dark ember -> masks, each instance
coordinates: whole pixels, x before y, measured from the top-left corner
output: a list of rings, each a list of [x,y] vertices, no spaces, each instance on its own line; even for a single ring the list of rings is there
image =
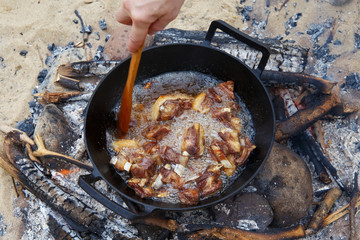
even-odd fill
[[[76,25],[77,24],[80,22],[76,19],[73,19],[73,21]]]
[[[356,33],[354,33],[354,37],[355,47],[358,49],[360,49],[360,35]]]
[[[107,25],[105,19],[101,19],[99,22],[99,23],[101,30],[106,30],[107,29]]]
[[[237,11],[238,14],[242,16],[244,22],[246,21],[250,21],[251,17],[250,19],[249,12],[252,12],[253,10],[252,6],[244,6],[246,7],[241,8],[243,7],[236,7]]]
[[[309,35],[311,35],[311,38],[313,42],[317,42],[318,41],[318,37],[324,32],[324,26],[321,24],[311,24],[311,27],[305,32]]]
[[[48,44],[48,50],[52,52],[53,51],[54,51],[56,47],[54,43],[50,44]]]
[[[48,70],[44,68],[44,69],[40,71],[37,77],[38,82],[41,83],[43,82],[46,77],[48,73]]]
[[[111,36],[111,34],[108,34],[105,39],[105,42],[107,42]]]
[[[354,73],[354,74],[347,76],[346,76],[345,80],[345,84],[347,88],[355,89],[360,90],[360,81],[358,73]]]
[[[332,43],[335,45],[341,45],[343,43],[341,41],[337,39],[338,40],[336,40]]]
[[[32,136],[34,132],[35,126],[33,120],[35,120],[31,117],[30,117],[26,119],[17,123],[16,128],[24,132],[29,136]]]
[[[26,56],[28,52],[29,51],[23,50],[21,50],[19,54],[22,56]]]
[[[288,30],[297,26],[297,23],[300,18],[302,15],[302,13],[298,13],[289,18],[289,21],[285,22],[285,24],[286,30]]]
[[[100,45],[99,45],[97,49],[97,51],[94,57],[94,60],[98,61],[103,60],[103,55],[104,47]]]

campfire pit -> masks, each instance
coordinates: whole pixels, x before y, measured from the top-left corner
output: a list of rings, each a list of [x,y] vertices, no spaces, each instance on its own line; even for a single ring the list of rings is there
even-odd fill
[[[52,114],[57,107],[65,120],[62,124],[69,125],[76,136],[71,139],[54,139],[58,146],[66,144],[68,148],[47,149],[64,154],[69,155],[74,159],[81,160],[80,164],[75,161],[65,162],[52,152],[47,152],[41,156],[35,153],[29,154],[36,149],[34,143],[28,140],[20,139],[20,133],[3,127],[3,131],[7,132],[5,143],[9,159],[1,159],[1,166],[24,186],[27,199],[27,211],[20,212],[27,220],[26,235],[31,236],[39,236],[43,238],[86,239],[123,239],[152,237],[152,239],[177,238],[181,239],[224,236],[230,238],[247,235],[257,239],[272,239],[304,237],[304,231],[316,208],[311,208],[310,212],[295,224],[295,229],[281,229],[282,233],[272,233],[266,228],[266,233],[257,235],[244,230],[255,230],[254,221],[247,219],[237,226],[243,230],[229,229],[216,219],[216,208],[228,214],[233,210],[223,203],[211,208],[187,212],[167,212],[131,222],[115,214],[87,195],[76,183],[80,175],[86,175],[91,168],[86,154],[83,137],[83,121],[85,108],[99,76],[93,76],[91,80],[84,80],[82,87],[82,94],[64,94],[67,90],[63,90],[58,94],[66,98],[56,98],[55,105],[41,105],[39,97],[44,103],[45,89],[53,93],[59,87],[54,85],[57,67],[65,61],[62,56],[80,53],[78,48],[70,47],[57,49],[53,54],[59,60],[54,63],[48,77],[38,88],[39,94],[32,105],[32,116],[17,127],[24,130],[29,122],[37,125],[45,111]],[[332,147],[327,148],[327,154],[331,160],[331,164],[337,169],[337,179],[328,186],[318,181],[318,176],[314,171],[313,165],[309,163],[316,200],[320,201],[324,196],[321,191],[326,191],[338,185],[349,192],[349,187],[353,185],[355,164],[359,164],[359,156],[354,150],[359,139],[358,132],[347,128],[346,119],[332,119],[323,126],[325,143],[329,143]],[[272,74],[279,74],[283,72],[302,73],[306,66],[307,50],[300,47],[286,46],[277,41],[267,40],[272,43],[272,52],[264,79],[269,85],[269,89],[274,88]],[[296,133],[303,131],[337,106],[343,107],[339,99],[333,95],[326,95],[322,105],[314,107],[312,111],[308,109],[298,113],[300,120],[307,119],[303,122],[292,121],[297,117],[278,123],[278,141],[285,140],[295,134],[293,127],[283,127],[283,125],[297,126]],[[238,57],[250,66],[257,66],[258,59],[257,52],[222,34],[217,34],[214,42],[215,46]],[[205,32],[188,32],[174,29],[158,33],[153,44],[158,45],[167,43],[188,42],[196,43],[204,39]],[[329,94],[334,84],[322,79],[309,80],[305,75],[299,75],[305,81],[300,85],[297,77],[294,81],[287,80],[276,81],[276,85],[297,85],[306,86],[324,93]],[[325,228],[305,239],[325,239],[323,238],[350,236],[334,224]],[[95,182],[95,187],[111,200],[122,206],[126,205],[117,193],[107,186],[103,180]],[[335,197],[330,201],[324,200],[326,206],[321,218],[324,219],[334,201],[336,210],[350,201],[350,197],[343,193],[338,202]],[[358,191],[356,187],[349,206],[341,212],[349,212],[354,215],[355,208],[359,206]],[[336,152],[334,145],[340,142],[345,138],[346,150],[342,153]],[[50,136],[42,133],[45,146],[49,146]],[[243,192],[256,192],[256,185],[252,185]],[[344,156],[353,158],[354,163],[343,162]],[[356,219],[350,217],[352,222],[351,229],[356,229]],[[103,62],[92,62],[93,66],[99,67]],[[27,134],[35,139],[35,135],[29,130]],[[106,70],[110,70],[113,65],[108,63]],[[38,147],[40,138],[36,138]],[[83,77],[90,73],[85,71]],[[298,96],[295,90],[292,95]],[[311,118],[303,117],[311,114]]]

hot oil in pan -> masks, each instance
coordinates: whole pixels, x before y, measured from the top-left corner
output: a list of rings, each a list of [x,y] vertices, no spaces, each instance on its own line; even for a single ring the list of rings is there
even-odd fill
[[[188,72],[175,72],[163,74],[146,80],[140,84],[135,85],[133,91],[133,109],[131,119],[138,119],[136,127],[130,128],[126,138],[136,140],[140,145],[144,144],[146,140],[141,134],[148,126],[160,123],[151,119],[151,115],[152,107],[158,97],[162,95],[181,93],[193,96],[197,95],[208,88],[217,86],[221,81],[211,76],[196,72]],[[171,132],[163,139],[159,143],[160,146],[169,146],[179,153],[181,152],[180,148],[182,143],[185,130],[195,123],[199,123],[204,129],[204,138],[206,146],[210,145],[211,141],[215,138],[221,140],[217,133],[222,129],[227,127],[224,124],[212,118],[210,114],[202,114],[192,110],[186,110],[182,115],[171,120],[162,122],[171,125]],[[205,170],[207,166],[214,163],[206,149],[202,157],[195,159],[191,157],[183,174],[185,179],[191,179],[202,174]],[[236,98],[236,102],[240,105],[241,111],[237,117],[242,119],[243,128],[241,134],[247,136],[253,143],[255,133],[251,117],[244,103],[242,102],[240,97],[235,94]],[[167,184],[167,190],[171,195],[160,199],[164,202],[178,203],[177,194],[178,190]],[[229,185],[241,174],[242,170],[238,167],[237,171],[229,178],[223,174],[222,178],[224,185],[223,190]],[[114,154],[111,148],[112,142],[116,140],[115,134],[108,132],[108,138],[107,145],[110,152]],[[118,172],[126,182],[129,178],[129,174],[122,172]],[[224,103],[217,103],[213,106],[220,107],[225,107]],[[191,181],[184,187],[192,187],[195,183]],[[145,107],[140,110],[135,110],[139,104]],[[146,84],[150,84],[149,88],[143,88]],[[223,79],[226,81],[232,79]]]

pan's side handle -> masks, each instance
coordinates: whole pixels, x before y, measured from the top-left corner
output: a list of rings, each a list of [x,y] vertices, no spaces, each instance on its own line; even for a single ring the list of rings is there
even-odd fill
[[[100,179],[99,177],[95,177],[91,174],[87,175],[83,175],[79,177],[78,183],[80,187],[92,197],[109,209],[123,217],[128,219],[130,220],[138,218],[145,217],[150,214],[155,210],[155,208],[144,205],[144,210],[140,212],[137,212],[131,211],[114,202],[108,198],[95,188],[92,184]],[[129,203],[123,199],[126,204],[129,205]],[[129,206],[129,208],[134,208],[130,206]]]
[[[211,42],[214,36],[217,29],[219,29],[231,36],[240,41],[261,52],[262,56],[259,64],[258,65],[257,69],[255,70],[259,76],[260,76],[265,68],[266,65],[270,55],[270,52],[267,46],[255,39],[241,32],[237,29],[233,27],[225,22],[221,20],[217,20],[212,22],[209,28],[205,38],[204,44],[206,44],[210,45]]]

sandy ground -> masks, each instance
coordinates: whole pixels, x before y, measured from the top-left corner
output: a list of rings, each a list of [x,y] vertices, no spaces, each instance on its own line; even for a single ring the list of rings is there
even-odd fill
[[[104,45],[106,35],[111,33],[119,26],[114,17],[114,12],[122,1],[108,0],[53,0],[49,1],[33,0],[24,1],[18,0],[9,1],[0,0],[0,97],[0,122],[14,127],[17,122],[26,118],[29,114],[28,102],[32,99],[31,90],[38,84],[37,77],[39,71],[46,67],[45,62],[46,57],[51,54],[48,49],[48,45],[53,43],[58,46],[63,46],[71,42],[79,42],[82,38],[81,25],[73,22],[77,18],[73,11],[78,10],[85,22],[93,27],[93,32],[99,32],[100,40],[96,40],[96,34],[90,34],[90,41],[93,45],[94,54],[98,45]],[[260,38],[281,36],[285,39],[293,40],[295,44],[310,48],[314,45],[310,35],[306,34],[312,23],[316,24],[323,23],[333,17],[336,21],[334,35],[334,40],[339,40],[342,44],[338,46],[330,45],[330,53],[340,55],[331,65],[327,72],[329,80],[342,81],[346,75],[360,70],[358,64],[359,52],[354,43],[354,35],[359,29],[359,10],[360,6],[358,0],[350,0],[344,5],[336,6],[327,1],[313,0],[304,1],[268,0],[270,6],[266,7],[266,1],[246,0],[242,1],[236,0],[186,0],[179,17],[167,27],[174,27],[186,30],[206,30],[212,20],[221,19],[249,34],[254,34],[253,21],[261,22],[267,20],[267,24],[265,29],[256,28],[256,33]],[[18,230],[21,225],[21,219],[15,217],[13,211],[15,195],[10,176],[0,168],[0,230],[6,226],[6,233],[1,239],[18,239],[21,235]],[[298,13],[302,13],[295,27],[288,29],[288,34],[285,34],[286,28],[285,22]],[[251,21],[245,21],[239,11],[246,6],[252,6],[252,11],[248,11]],[[100,19],[105,19],[108,26],[107,30],[101,30],[99,24]],[[329,33],[325,32],[319,39],[319,44],[325,41]],[[0,141],[0,156],[5,157],[2,148],[2,141]],[[312,74],[311,59],[309,59],[309,66],[308,73]],[[21,50],[29,51],[25,57],[20,55]]]

